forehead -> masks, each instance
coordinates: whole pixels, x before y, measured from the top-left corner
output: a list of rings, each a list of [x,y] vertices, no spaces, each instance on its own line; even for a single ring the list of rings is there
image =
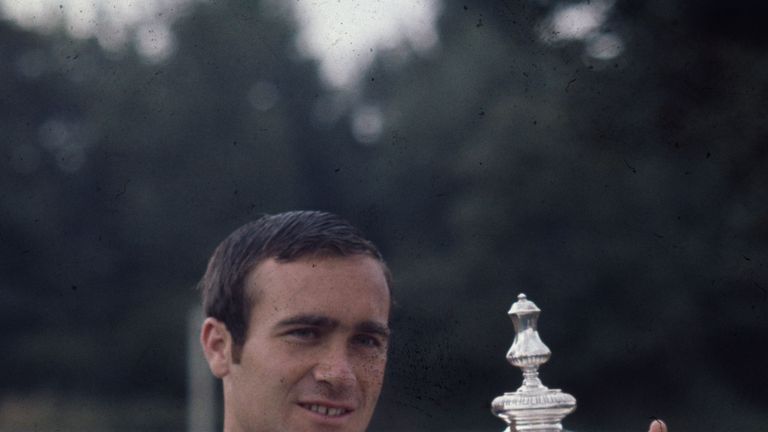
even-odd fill
[[[291,315],[306,314],[323,315],[351,325],[359,322],[372,320],[386,323],[389,313],[390,295],[382,263],[368,255],[355,255],[338,257],[305,257],[295,261],[283,262],[269,259],[262,262],[250,272],[246,280],[246,288],[256,301],[251,314],[251,324],[257,324],[278,320]]]

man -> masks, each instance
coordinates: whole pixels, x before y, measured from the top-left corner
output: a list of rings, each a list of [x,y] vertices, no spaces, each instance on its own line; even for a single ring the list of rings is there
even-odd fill
[[[365,431],[372,415],[381,389],[387,357],[388,327],[391,300],[389,271],[376,247],[346,221],[332,214],[312,211],[301,211],[265,216],[236,230],[216,248],[201,283],[206,318],[201,329],[201,343],[212,373],[222,380],[224,397],[224,432],[254,432]],[[651,432],[665,432],[660,422]]]
[[[201,283],[206,319],[201,330],[201,341],[211,372],[224,383],[224,432],[363,431],[368,425],[381,389],[387,355],[390,296],[387,268],[378,250],[347,222],[332,214],[317,212],[290,212],[261,218],[238,229],[220,244],[214,253]]]

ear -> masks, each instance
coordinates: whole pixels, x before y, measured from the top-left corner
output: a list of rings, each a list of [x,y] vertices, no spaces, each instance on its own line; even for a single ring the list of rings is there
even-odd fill
[[[224,323],[212,317],[207,317],[202,325],[200,339],[204,354],[209,365],[211,371],[218,379],[228,375],[231,362],[232,345],[233,341],[230,333],[227,329]]]

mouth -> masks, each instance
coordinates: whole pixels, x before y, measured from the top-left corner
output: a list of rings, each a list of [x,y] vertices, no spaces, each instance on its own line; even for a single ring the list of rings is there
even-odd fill
[[[341,406],[333,406],[321,403],[299,403],[298,405],[306,410],[324,418],[331,419],[337,418],[340,419],[349,415],[354,410],[350,408]]]

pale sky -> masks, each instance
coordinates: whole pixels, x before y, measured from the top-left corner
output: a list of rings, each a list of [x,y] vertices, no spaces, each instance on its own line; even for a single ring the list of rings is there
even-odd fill
[[[300,26],[295,47],[300,54],[318,60],[320,77],[332,89],[354,89],[377,56],[391,62],[426,53],[439,44],[437,23],[442,7],[440,0],[265,0],[272,10],[278,9],[290,14]],[[170,30],[172,23],[197,3],[209,0],[0,0],[0,12],[2,16],[24,27],[47,32],[63,27],[76,38],[96,38],[104,49],[118,53],[131,44],[150,62],[161,62],[173,53],[175,43],[174,36]],[[617,35],[600,31],[610,13],[615,0],[585,0],[584,2],[557,5],[540,27],[542,40],[551,43],[566,40],[584,40],[587,55],[596,58],[608,59],[619,55],[623,49],[622,41]]]
[[[330,0],[322,1],[300,0],[289,2],[282,0],[272,0],[271,6],[277,6],[291,14],[300,27],[296,42],[297,52],[319,61],[321,79],[331,88],[340,89],[354,87],[378,54],[399,51],[406,54],[427,52],[438,43],[437,22],[441,3],[437,0]],[[47,33],[64,27],[69,34],[79,39],[95,38],[104,49],[118,53],[132,44],[149,62],[161,62],[172,55],[175,43],[171,29],[172,22],[191,9],[194,3],[207,0],[0,0],[0,12],[4,18],[24,27]]]
[[[436,0],[370,0],[318,1],[305,0],[292,2],[295,15],[300,24],[300,31],[296,46],[302,54],[319,60],[321,77],[333,87],[344,87],[352,85],[359,80],[361,72],[366,70],[372,63],[375,57],[383,52],[392,53],[399,50],[407,52],[424,53],[435,47],[438,42],[437,20],[441,4]]]

